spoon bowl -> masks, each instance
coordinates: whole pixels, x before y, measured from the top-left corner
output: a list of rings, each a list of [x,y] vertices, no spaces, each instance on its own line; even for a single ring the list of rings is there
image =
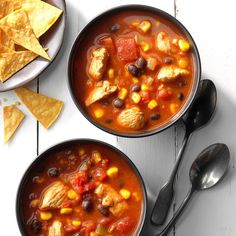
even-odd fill
[[[192,183],[194,189],[198,190],[202,190],[210,188],[214,186],[222,177],[226,172],[229,162],[229,151],[228,147],[224,144],[213,144],[206,149],[202,151],[192,165],[189,173],[190,179]]]

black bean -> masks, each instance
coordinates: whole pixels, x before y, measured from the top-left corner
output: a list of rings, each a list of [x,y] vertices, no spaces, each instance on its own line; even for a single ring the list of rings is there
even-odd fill
[[[35,221],[34,219],[31,225],[31,228],[34,234],[37,234],[41,232],[42,228],[42,223],[39,221],[35,219]]]
[[[119,29],[120,31],[120,25],[116,23],[117,24],[112,25],[110,29],[112,33],[113,32],[114,33],[118,31]]]
[[[50,168],[48,171],[48,175],[51,177],[58,177],[60,175],[60,171],[56,168]]]
[[[101,102],[104,107],[106,107],[110,105],[109,101],[104,100],[104,101]]]
[[[109,216],[109,211],[107,207],[106,209],[103,205],[102,207],[102,204],[99,204],[97,207],[98,211],[103,215],[107,217]]]
[[[150,119],[152,120],[156,120],[160,119],[160,114],[156,113],[154,113],[150,115]]]
[[[183,101],[184,100],[184,96],[183,93],[179,93],[178,92],[177,97],[180,101]]]
[[[88,198],[86,200],[85,198],[82,202],[82,208],[86,211],[88,212],[92,210],[93,208],[93,203],[92,199]]]
[[[135,84],[131,87],[131,91],[134,92],[139,92],[141,90],[141,86],[139,84]]]
[[[164,64],[169,64],[173,63],[173,58],[171,57],[165,57],[163,60]]]
[[[137,66],[133,64],[129,64],[128,66],[128,70],[131,74],[132,75],[135,77],[139,77],[140,75],[140,71],[137,67]]]
[[[147,65],[147,62],[143,57],[139,57],[136,61],[136,65],[138,69],[143,70],[144,70]]]
[[[118,108],[122,108],[124,105],[124,101],[118,98],[115,98],[113,101],[113,103],[114,107]]]

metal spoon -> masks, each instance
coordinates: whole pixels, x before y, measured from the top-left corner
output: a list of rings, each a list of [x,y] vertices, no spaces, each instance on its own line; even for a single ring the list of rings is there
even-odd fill
[[[212,116],[214,112],[216,106],[217,96],[216,88],[214,84],[211,80],[202,80],[200,84],[199,93],[198,97],[196,99],[193,104],[185,115],[182,119],[184,123],[186,128],[185,130],[185,134],[182,146],[179,151],[176,163],[170,177],[169,181],[164,185],[160,191],[151,214],[151,223],[155,225],[161,225],[164,223],[171,205],[174,193],[174,183],[177,172],[180,164],[183,157],[184,152],[190,136],[194,131],[208,123]]]
[[[165,228],[156,236],[166,236],[181,214],[187,205],[189,201],[193,195],[196,191],[208,189],[212,187],[218,183],[222,178],[226,172],[228,168],[230,157],[229,148],[224,144],[213,144],[205,149],[199,154],[197,158],[193,163],[190,169],[189,175],[192,185],[189,192],[181,205],[173,217]]]

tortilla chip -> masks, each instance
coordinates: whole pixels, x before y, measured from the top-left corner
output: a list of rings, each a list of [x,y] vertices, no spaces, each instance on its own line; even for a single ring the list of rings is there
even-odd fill
[[[5,81],[11,77],[14,74],[20,70],[37,57],[38,57],[38,55],[30,51],[18,51],[16,52],[0,53],[0,81],[4,82]]]
[[[4,46],[0,44],[0,53],[11,53],[15,51],[10,48]]]
[[[25,11],[21,9],[22,10],[15,11],[7,16],[0,20],[0,27],[8,36],[10,38],[17,44],[41,56],[46,59],[50,60],[50,58],[49,57],[40,44],[38,40],[34,34],[32,29],[27,15]]]
[[[42,1],[29,1],[31,2],[27,2],[22,5],[23,8],[26,12],[29,18],[30,22],[30,23],[37,38],[38,38],[46,32],[55,23],[62,13],[63,12],[62,10],[55,7]]]
[[[64,104],[62,101],[57,100],[53,98],[48,97],[41,94],[36,93],[31,90],[27,88],[22,87],[15,90],[15,92],[17,95],[25,105],[35,117],[44,127],[48,129],[56,120],[60,114]]]
[[[14,0],[14,4],[13,2],[14,6],[14,10],[19,10],[19,9],[23,7],[21,6],[25,3],[32,2],[38,2],[42,0]]]
[[[4,143],[6,144],[11,138],[23,120],[25,116],[23,112],[16,107],[15,105],[10,105],[12,106],[7,106],[3,107],[4,123]]]
[[[13,12],[13,2],[11,1],[0,1],[0,19],[1,19],[7,15]]]
[[[14,41],[13,41],[8,37],[4,31],[0,29],[0,45],[10,48],[11,48],[13,51],[15,47],[14,46]]]

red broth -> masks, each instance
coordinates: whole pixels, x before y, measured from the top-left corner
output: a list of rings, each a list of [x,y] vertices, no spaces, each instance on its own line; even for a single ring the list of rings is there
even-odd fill
[[[194,56],[191,49],[191,45],[186,36],[177,27],[167,20],[145,11],[130,11],[126,12],[120,12],[109,16],[109,20],[105,17],[90,28],[86,35],[86,40],[82,40],[76,52],[73,68],[73,85],[76,97],[83,109],[95,122],[104,127],[111,130],[126,133],[138,133],[152,130],[164,125],[169,122],[181,109],[188,100],[194,84]],[[97,78],[91,76],[90,69],[93,50],[106,47],[109,57],[105,63],[106,65],[101,77]],[[110,85],[116,86],[116,91],[88,105],[86,101],[96,87],[102,87],[103,81],[109,81]],[[180,74],[168,82],[157,79],[158,75],[163,67],[167,68],[178,68],[182,70],[189,71],[187,75]],[[154,58],[156,62],[153,71],[148,65],[139,71],[139,75],[132,74],[128,69],[129,65],[137,65],[137,59],[141,57],[150,65],[150,58]],[[157,49],[157,36],[160,32],[164,32],[167,36],[173,52],[169,53]],[[142,120],[141,124],[132,124],[132,119],[124,115],[122,122],[120,114],[125,110],[133,108],[140,112],[140,116]],[[143,32],[139,27],[143,21],[148,21],[151,25],[147,32]],[[189,49],[179,48],[188,45]],[[130,41],[124,41],[124,39],[130,39]],[[131,41],[135,41],[135,46]]]
[[[53,235],[53,225],[59,227],[61,234],[54,235],[73,236],[82,236],[111,235],[115,236],[122,235],[136,235],[143,213],[143,192],[138,178],[135,172],[125,160],[121,158],[119,154],[103,146],[95,144],[84,144],[82,145],[75,145],[64,150],[55,152],[49,156],[45,162],[39,166],[29,177],[23,193],[22,205],[23,220],[28,236],[39,235]],[[98,188],[102,185],[106,191],[102,196],[97,194]],[[59,191],[60,184],[64,186],[65,190]],[[49,201],[48,193],[52,193]],[[112,201],[107,203],[109,196]],[[64,199],[60,205],[60,199]],[[53,189],[56,183],[56,187],[53,191]]]

